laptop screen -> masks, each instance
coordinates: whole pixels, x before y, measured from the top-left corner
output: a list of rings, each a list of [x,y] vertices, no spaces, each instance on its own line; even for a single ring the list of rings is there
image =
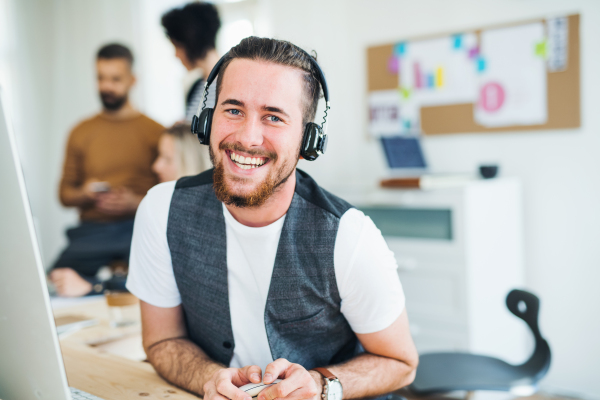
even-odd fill
[[[388,164],[391,169],[426,169],[426,164],[418,137],[395,136],[397,137],[381,137],[381,140]]]

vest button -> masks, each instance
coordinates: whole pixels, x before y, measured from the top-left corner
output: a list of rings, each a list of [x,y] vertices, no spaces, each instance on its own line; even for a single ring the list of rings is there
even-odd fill
[[[230,349],[232,346],[231,342],[227,341],[224,341],[223,343],[223,347],[227,349]]]

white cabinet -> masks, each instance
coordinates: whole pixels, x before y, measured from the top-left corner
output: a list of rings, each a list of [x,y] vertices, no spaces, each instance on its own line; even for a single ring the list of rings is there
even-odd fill
[[[525,325],[508,311],[505,304],[506,295],[511,289],[522,287],[524,282],[523,262],[523,230],[521,188],[517,179],[476,180],[461,187],[424,191],[410,190],[378,189],[361,193],[338,193],[370,216],[382,232],[391,250],[395,253],[399,268],[399,275],[405,292],[412,334],[420,353],[431,351],[468,351],[496,356],[516,363],[526,358],[527,336]]]

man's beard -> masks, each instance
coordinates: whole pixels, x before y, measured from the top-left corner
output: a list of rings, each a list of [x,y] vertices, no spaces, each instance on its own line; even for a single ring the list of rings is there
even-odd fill
[[[224,204],[240,208],[251,207],[258,207],[264,204],[276,191],[280,186],[284,184],[294,171],[299,159],[295,159],[295,162],[284,162],[276,171],[272,171],[258,187],[250,193],[243,195],[234,194],[227,185],[224,168],[224,159],[217,163],[215,157],[212,147],[209,147],[209,153],[214,166],[213,181],[216,197]],[[222,143],[218,146],[220,150],[228,150],[246,153],[253,156],[264,157],[268,157],[270,162],[274,163],[278,158],[277,154],[272,152],[258,152],[245,149],[240,145],[236,143]],[[249,178],[231,177],[229,179],[235,182],[243,183],[249,181]]]
[[[100,97],[104,108],[111,111],[115,111],[121,109],[126,102],[128,98],[127,93],[123,96],[119,97],[112,93],[100,92]]]

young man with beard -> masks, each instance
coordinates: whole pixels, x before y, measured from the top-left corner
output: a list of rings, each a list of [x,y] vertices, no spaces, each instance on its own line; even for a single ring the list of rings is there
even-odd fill
[[[304,127],[314,120],[320,91],[317,63],[305,52],[289,42],[251,37],[243,40],[224,57],[217,81],[217,99],[210,136],[210,152],[215,168],[196,176],[158,185],[144,199],[136,216],[127,288],[141,299],[143,342],[149,361],[163,378],[208,400],[251,400],[239,387],[249,383],[281,381],[260,393],[259,400],[288,399],[332,399],[378,397],[411,383],[419,359],[410,335],[402,288],[398,278],[394,256],[370,219],[344,201],[323,190],[307,174],[297,169]]]
[[[73,129],[68,140],[63,172],[59,190],[60,200],[64,206],[77,207],[80,213],[80,225],[67,231],[69,243],[53,266],[50,277],[60,296],[81,296],[91,293],[101,293],[104,288],[124,288],[124,277],[118,277],[102,283],[95,277],[99,269],[117,261],[128,262],[135,212],[144,195],[158,180],[150,168],[157,155],[158,140],[164,128],[135,109],[130,102],[128,95],[135,82],[135,78],[132,72],[133,56],[129,49],[119,44],[109,44],[98,50],[96,63],[98,88],[103,108],[99,114],[82,122]]]

